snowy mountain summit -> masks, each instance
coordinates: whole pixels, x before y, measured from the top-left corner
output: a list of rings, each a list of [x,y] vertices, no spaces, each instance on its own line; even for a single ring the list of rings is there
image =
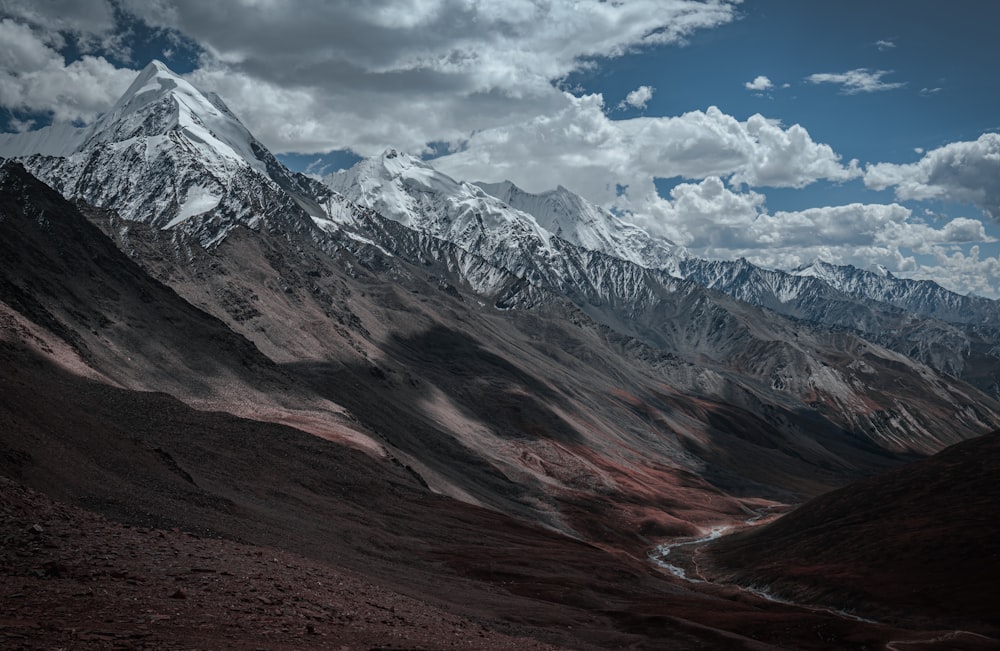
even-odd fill
[[[0,153],[17,152],[30,170],[69,198],[80,198],[94,206],[116,210],[120,217],[165,229],[181,228],[196,234],[203,245],[213,246],[240,223],[253,227],[299,203],[294,192],[295,180],[262,145],[258,142],[216,95],[201,91],[156,60],[148,65],[111,109],[90,126],[68,136],[61,150],[47,139],[28,133],[0,144]]]
[[[86,151],[105,143],[121,147],[143,137],[147,147],[160,147],[174,134],[174,143],[195,149],[202,160],[213,160],[219,168],[249,166],[266,175],[266,165],[257,153],[265,151],[216,94],[199,91],[189,82],[174,73],[162,63],[154,60],[139,75],[113,107],[86,130],[86,134],[77,152]]]
[[[575,247],[600,253],[650,269],[664,269],[677,277],[678,248],[666,240],[652,237],[648,233],[562,187],[540,195],[529,194],[508,181],[493,184],[460,182],[434,169],[427,161],[390,149],[380,155],[360,161],[352,168],[325,177],[324,181],[329,187],[352,201],[409,227],[456,244],[467,251],[499,253],[514,246],[534,255],[553,255],[553,238],[558,238]]]
[[[535,261],[549,259],[555,255],[553,236],[529,214],[512,208],[475,185],[453,179],[417,157],[389,149],[379,155],[362,160],[351,168],[328,176],[323,179],[328,187],[357,205],[370,209],[417,232],[456,245],[459,249],[486,259],[492,264],[520,275]]]
[[[476,182],[480,188],[515,209],[531,214],[543,228],[576,246],[606,254],[647,268],[668,270],[673,276],[679,276],[677,261],[684,256],[680,248],[668,240],[654,237],[641,228],[625,221],[607,210],[560,186],[553,190],[539,194],[528,193],[509,181],[497,183]]]

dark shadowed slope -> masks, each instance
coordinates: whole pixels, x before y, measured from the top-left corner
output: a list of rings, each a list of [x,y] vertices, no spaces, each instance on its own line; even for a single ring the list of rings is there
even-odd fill
[[[705,549],[720,575],[743,584],[765,585],[778,594],[806,603],[821,603],[880,618],[930,621],[943,626],[972,629],[994,635],[1000,632],[1000,614],[996,599],[1000,576],[1000,431],[950,447],[934,456],[872,479],[862,481],[812,500],[772,524],[725,537]]]
[[[377,452],[378,446],[352,425],[341,407],[314,396],[312,391],[290,377],[250,342],[221,321],[189,303],[170,288],[151,277],[59,194],[27,173],[19,164],[7,161],[0,169],[0,332],[7,341],[23,343],[65,367],[115,386],[144,391],[163,391],[199,408],[218,409],[263,420],[298,423],[306,430]],[[320,420],[323,428],[306,426]]]
[[[497,473],[497,483],[526,489],[528,499],[549,498],[579,538],[433,493],[394,455],[405,442],[414,456],[425,453],[405,418],[387,430],[387,444],[362,452],[290,427],[190,407],[201,391],[218,392],[220,401],[300,399],[318,382],[296,380],[297,368],[275,366],[245,339],[141,272],[65,202],[16,168],[5,169],[2,230],[4,294],[0,309],[0,475],[133,526],[171,528],[289,551],[336,569],[363,573],[366,582],[400,592],[505,633],[527,635],[573,648],[700,649],[831,648],[830,639],[878,643],[894,633],[825,615],[769,606],[696,592],[649,566],[638,545],[663,526],[688,527],[707,518],[740,517],[740,502],[713,489],[694,473],[646,458],[660,437],[655,413],[607,379],[598,382],[606,397],[585,413],[599,413],[608,406],[635,426],[610,438],[577,422],[570,431],[556,426],[573,412],[560,406],[561,383],[539,384],[539,367],[527,362],[546,353],[513,327],[498,340],[477,329],[475,338],[446,337],[436,350],[425,337],[392,353],[401,361],[353,368],[332,362],[333,376],[319,374],[330,396],[350,398],[372,423],[383,398],[398,406],[424,389],[401,382],[406,363],[451,392],[464,380],[445,371],[456,350],[492,371],[494,384],[474,387],[445,416],[471,411],[504,425],[523,452],[524,468],[538,467],[535,481]],[[37,565],[5,564],[3,598],[30,600],[36,611],[16,610],[29,618],[45,611],[56,636],[35,639],[66,642],[58,631],[75,628],[93,607],[81,594],[131,590],[114,583],[134,574],[161,586],[156,553],[137,562],[143,571],[114,564],[135,551],[116,542],[119,531],[99,530],[105,574],[91,574],[77,555],[37,556]],[[423,417],[415,434],[437,437],[464,427],[442,429],[431,403],[381,410]],[[497,461],[483,454],[505,439],[498,436],[484,441],[447,471]],[[203,568],[208,544],[176,547],[190,568]],[[598,400],[593,378],[581,371],[575,405]],[[255,647],[256,633],[223,624],[215,632],[238,637],[235,646]],[[390,596],[349,605],[349,612],[371,612],[393,606]],[[206,623],[196,607],[175,617],[181,630]],[[113,619],[109,639],[86,626],[103,644],[140,618],[128,612],[129,623]],[[524,357],[495,354],[497,341],[521,342]],[[237,609],[260,601],[249,588],[235,596]],[[546,401],[514,400],[512,391],[522,386]],[[510,399],[477,406],[475,397],[489,398],[495,389]],[[166,641],[178,648],[199,647],[178,633]],[[594,337],[594,347],[613,364],[616,358]],[[698,420],[678,413],[675,417],[697,431]],[[187,591],[186,604],[212,604]],[[68,553],[86,546],[53,541]],[[588,435],[592,445],[579,445],[574,432]],[[591,486],[595,472],[613,481]],[[65,565],[68,582],[50,575]],[[39,523],[44,531],[58,528],[47,519]],[[333,413],[326,424],[344,429]],[[445,463],[450,454],[424,456]],[[679,394],[668,399],[678,405],[687,401]],[[645,446],[629,452],[628,442]]]

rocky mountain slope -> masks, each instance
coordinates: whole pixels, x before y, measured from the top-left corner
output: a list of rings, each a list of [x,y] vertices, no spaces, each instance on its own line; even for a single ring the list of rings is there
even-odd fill
[[[762,401],[760,383],[768,393],[778,390],[851,431],[877,432],[883,444],[905,449],[911,436],[900,431],[915,426],[931,437],[937,436],[898,409],[895,398],[879,394],[876,367],[887,363],[914,364],[913,376],[968,373],[979,381],[992,360],[981,337],[975,353],[965,334],[950,324],[919,318],[883,303],[853,298],[818,279],[759,269],[746,262],[711,263],[680,256],[638,229],[613,221],[614,217],[562,191],[538,198],[508,185],[477,187],[455,181],[417,160],[392,151],[325,179],[328,185],[351,202],[468,252],[481,252],[493,268],[506,269],[522,280],[512,297],[508,284],[498,304],[504,307],[533,307],[553,295],[568,297],[592,319],[681,360],[716,371],[728,402],[743,391]],[[493,276],[462,278],[480,293],[498,293]],[[644,267],[627,257],[666,261],[689,279],[677,279],[668,269]],[[532,216],[482,192],[484,188],[511,199],[536,213]],[[558,227],[572,240],[595,243],[596,249],[580,247],[541,226]],[[877,404],[892,404],[892,417],[877,408],[863,407],[863,394]],[[849,364],[844,361],[845,348],[849,357],[862,350],[872,350],[872,357]],[[703,290],[704,286],[722,289],[740,301]],[[934,394],[926,388],[905,391],[912,396]],[[622,253],[630,241],[637,244],[632,254]],[[816,327],[802,326],[802,320],[815,322]],[[393,249],[398,254],[414,257],[403,249]],[[766,307],[769,311],[754,310],[750,305]],[[576,218],[575,229],[564,226]],[[570,206],[586,209],[574,214]],[[968,345],[955,347],[956,338]]]
[[[4,533],[13,554],[0,565],[7,617],[0,634],[11,640],[98,648],[125,639],[152,642],[163,648],[202,648],[209,640],[232,640],[234,647],[264,640],[277,649],[372,643],[380,634],[411,647],[445,632],[459,648],[764,648],[752,638],[780,639],[768,630],[776,617],[801,648],[826,648],[810,636],[820,626],[834,637],[877,641],[895,633],[784,610],[761,619],[755,606],[677,587],[644,562],[645,546],[658,536],[695,531],[700,523],[741,516],[756,501],[735,499],[671,461],[671,456],[705,467],[696,438],[706,414],[719,413],[714,437],[752,416],[728,406],[698,400],[697,411],[672,416],[687,425],[683,441],[656,440],[656,411],[620,387],[651,391],[651,379],[621,368],[611,346],[584,330],[565,353],[505,326],[503,318],[476,323],[469,311],[462,330],[427,331],[427,315],[443,315],[466,304],[434,285],[412,281],[398,294],[372,275],[353,287],[384,291],[386,330],[402,332],[416,318],[411,338],[398,335],[383,346],[382,358],[368,359],[342,341],[323,350],[327,360],[275,364],[219,321],[144,274],[72,206],[12,163],[0,168],[0,222],[6,256],[0,320],[0,473],[16,482],[3,484]],[[215,253],[241,260],[255,233],[236,229]],[[328,395],[351,410],[322,414],[293,408]],[[124,526],[46,501],[21,486],[88,508]],[[870,466],[890,459],[856,450],[849,456]],[[291,302],[313,294],[290,277]],[[535,316],[523,331],[541,335],[550,324]],[[142,598],[147,611],[138,613],[121,606],[130,598]],[[668,404],[693,410],[689,398],[660,396]],[[779,474],[765,480],[816,490]],[[214,396],[209,410],[191,408],[199,396]],[[286,424],[275,423],[273,403],[284,405]],[[248,302],[266,311],[274,296]]]
[[[515,208],[528,213],[551,232],[560,232],[572,243],[653,269],[659,269],[757,306],[797,319],[855,332],[942,372],[968,381],[995,397],[1000,395],[1000,377],[996,372],[1000,338],[1000,303],[983,298],[954,294],[933,282],[897,278],[885,271],[867,271],[818,261],[791,271],[764,269],[744,260],[708,260],[695,258],[668,241],[654,237],[562,188],[539,195],[529,194],[509,183],[479,185]]]
[[[610,254],[649,237],[594,209],[574,216],[565,192],[525,206],[550,206],[543,221],[561,228],[581,243],[601,241],[603,250],[588,249],[553,234],[527,213],[513,208],[474,185],[457,182],[413,158],[390,151],[325,180],[326,186],[287,171],[251,136],[219,99],[202,93],[156,62],[145,70],[113,109],[87,130],[85,139],[68,157],[29,156],[24,164],[66,195],[105,211],[94,218],[136,261],[191,302],[222,320],[279,364],[334,359],[343,364],[373,364],[394,336],[419,337],[442,329],[442,311],[466,320],[470,307],[479,322],[515,323],[524,316],[560,321],[552,331],[563,333],[568,324],[583,324],[600,338],[612,333],[625,344],[628,363],[682,393],[752,413],[782,437],[827,449],[846,435],[892,452],[926,452],[989,429],[998,417],[995,402],[945,374],[957,370],[935,356],[937,350],[955,350],[935,342],[927,355],[907,355],[870,333],[892,317],[906,321],[909,333],[933,330],[934,323],[901,316],[899,309],[853,300],[818,279],[787,275],[770,279],[799,283],[787,293],[825,315],[812,326],[751,305],[767,301],[764,293],[752,296],[764,271],[742,263],[729,263],[716,278],[696,283]],[[428,284],[451,296],[442,304],[418,310],[398,298],[399,289],[422,293]],[[417,313],[406,324],[386,316],[386,306]],[[735,300],[701,285],[740,287],[742,300]],[[518,345],[505,341],[496,354],[511,361]],[[575,338],[561,334],[545,342],[559,350]],[[822,430],[802,426],[802,417],[824,423]],[[844,321],[866,322],[871,324],[847,330]],[[688,429],[667,419],[670,432]],[[396,285],[390,300],[384,281]],[[714,454],[710,444],[698,459]],[[521,372],[537,362],[525,359]],[[772,281],[771,296],[782,292]]]

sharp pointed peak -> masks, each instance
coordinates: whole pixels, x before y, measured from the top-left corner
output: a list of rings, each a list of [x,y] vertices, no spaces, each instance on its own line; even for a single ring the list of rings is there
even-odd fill
[[[99,120],[118,119],[123,113],[132,112],[167,95],[174,94],[206,97],[203,93],[168,67],[163,62],[154,59],[141,70],[125,92],[108,113]]]
[[[89,127],[77,151],[85,151],[102,142],[124,142],[140,136],[155,137],[178,131],[184,134],[214,156],[243,162],[266,174],[267,165],[263,161],[260,151],[262,147],[215,93],[205,92],[173,71],[162,61],[155,59],[149,62],[111,109]]]
[[[168,67],[165,63],[157,59],[152,59],[143,70],[144,72],[148,71],[163,72],[171,74],[176,75],[173,70]]]
[[[169,80],[176,82],[183,82],[183,78],[158,59],[153,59],[140,71],[128,90],[126,91],[125,96],[133,94],[148,85],[152,79]]]
[[[876,263],[870,266],[867,270],[871,273],[881,277],[891,279],[895,278],[891,271],[884,265]]]

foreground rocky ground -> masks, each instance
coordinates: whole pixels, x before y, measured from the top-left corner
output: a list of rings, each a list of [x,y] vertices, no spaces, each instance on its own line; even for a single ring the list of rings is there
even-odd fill
[[[180,532],[121,525],[84,510],[60,504],[8,480],[0,478],[0,604],[0,647],[7,649],[337,649],[560,649],[517,635],[517,631],[502,632],[377,585],[354,574],[276,549],[252,546]]]

